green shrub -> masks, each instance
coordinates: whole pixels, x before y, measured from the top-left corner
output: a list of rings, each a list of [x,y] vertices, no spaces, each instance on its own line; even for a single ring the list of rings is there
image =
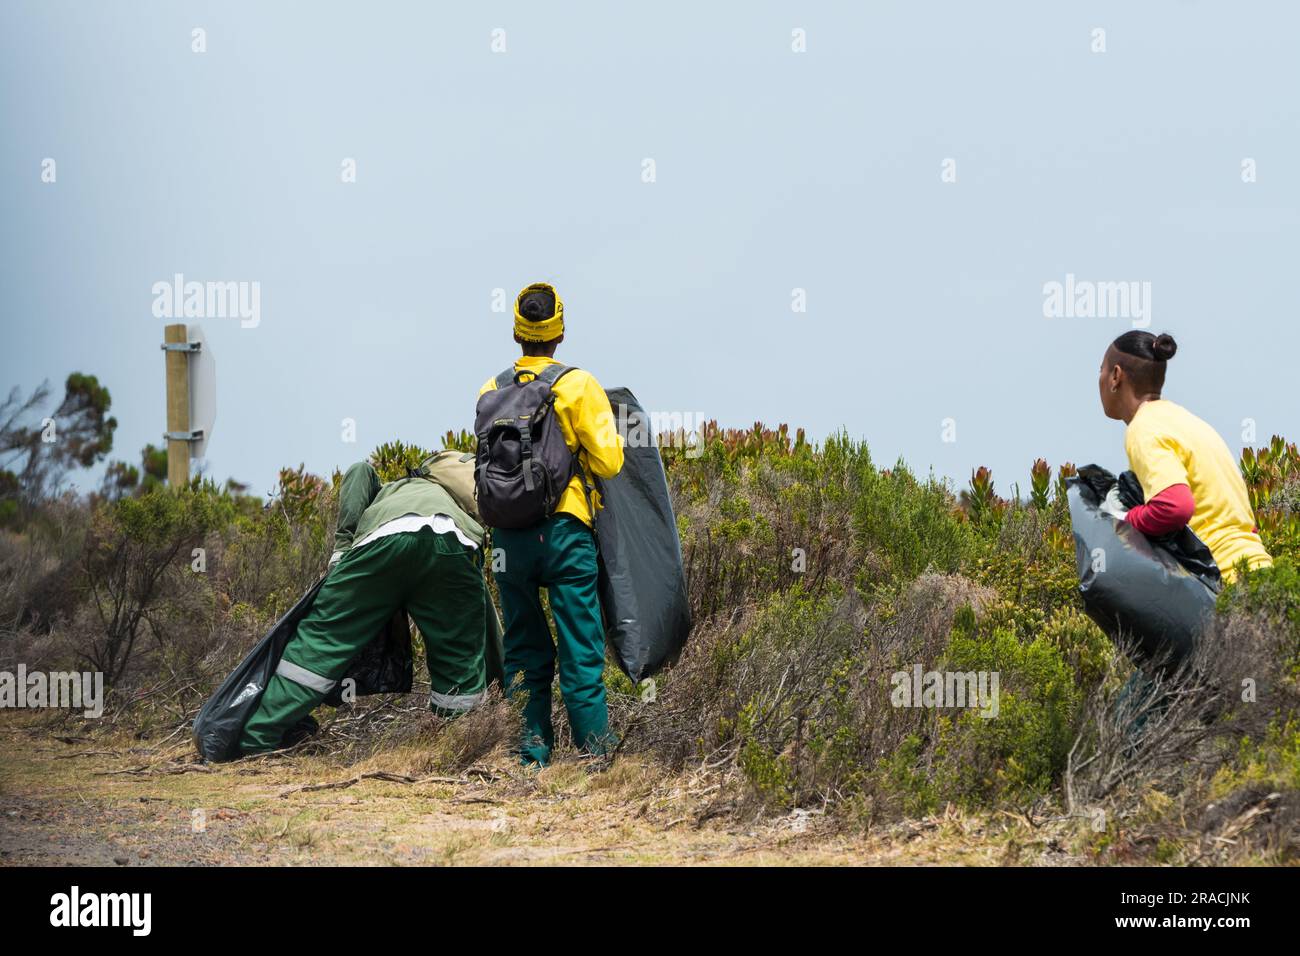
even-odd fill
[[[370,455],[369,462],[375,469],[381,482],[385,483],[406,477],[409,469],[417,468],[432,452],[420,446],[406,444],[401,441],[392,441],[379,446]]]
[[[249,604],[271,619],[285,612],[323,571],[332,549],[338,502],[334,486],[300,469],[282,469],[276,493],[265,507],[241,510],[216,570],[229,602]]]
[[[945,725],[936,753],[936,775],[943,797],[971,805],[1006,799],[1017,801],[1043,794],[1059,779],[1077,728],[1082,696],[1074,671],[1059,648],[1043,634],[1027,642],[1008,629],[988,623],[980,626],[970,613],[959,615],[944,669],[961,672],[986,671],[999,674],[999,703],[996,717],[986,718],[973,709],[960,713]]]
[[[1260,739],[1242,738],[1232,761],[1218,770],[1213,781],[1213,792],[1216,797],[1222,797],[1244,787],[1261,786],[1271,789],[1300,790],[1300,715],[1292,715],[1272,722]]]
[[[1293,675],[1300,674],[1300,564],[1288,558],[1278,558],[1272,567],[1258,569],[1245,575],[1224,590],[1219,599],[1218,610],[1225,615],[1250,615],[1258,619],[1277,636]]]
[[[854,531],[864,550],[872,553],[876,561],[868,565],[861,581],[866,586],[884,581],[914,578],[926,570],[947,573],[959,571],[971,553],[975,538],[971,525],[960,516],[951,492],[933,478],[921,483],[900,462],[894,469],[869,479],[853,506]]]
[[[102,671],[110,684],[122,676],[146,627],[159,634],[152,618],[167,587],[182,575],[191,575],[195,549],[204,547],[210,533],[225,529],[234,518],[235,508],[231,497],[207,483],[192,489],[158,490],[100,505],[93,516],[82,562],[84,582],[98,627],[87,634],[79,653],[95,670]]]

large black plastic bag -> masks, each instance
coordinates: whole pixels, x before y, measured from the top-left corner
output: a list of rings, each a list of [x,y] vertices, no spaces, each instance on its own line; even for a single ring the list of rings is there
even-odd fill
[[[272,628],[226,679],[198,713],[193,726],[193,737],[200,756],[211,762],[235,760],[239,755],[238,743],[246,722],[256,709],[289,641],[312,606],[323,581],[323,576]],[[401,612],[388,622],[383,630],[354,660],[345,678],[354,680],[356,695],[409,692],[414,679],[410,635],[405,613]],[[324,702],[338,705],[341,697],[341,683]]]
[[[1131,525],[1099,509],[1108,485],[1115,485],[1116,477],[1091,465],[1066,484],[1076,550],[1079,588],[1086,612],[1116,644],[1128,650],[1136,665],[1170,672],[1189,656],[1214,609],[1218,587],[1218,569],[1204,544],[1188,528],[1168,538],[1151,539]],[[1175,551],[1181,552],[1199,574],[1185,566]]]
[[[624,466],[616,477],[598,482],[604,507],[594,521],[599,555],[599,590],[608,639],[621,669],[635,682],[650,677],[677,658],[688,637],[691,625],[680,543],[663,463],[645,411],[629,389],[616,388],[606,391],[621,429],[632,439],[626,443]]]
[[[338,708],[343,702],[344,687],[349,686],[357,697],[386,693],[409,693],[413,685],[413,656],[410,626],[405,611],[397,610],[377,636],[368,643],[352,661],[343,679],[327,694],[321,703]]]

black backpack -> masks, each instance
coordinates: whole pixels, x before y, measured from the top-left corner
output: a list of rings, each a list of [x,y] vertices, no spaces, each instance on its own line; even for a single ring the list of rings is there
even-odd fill
[[[555,413],[553,385],[573,368],[554,363],[536,374],[529,370],[506,369],[495,380],[496,388],[483,393],[477,404],[475,430],[477,440],[475,474],[475,491],[479,513],[489,528],[527,528],[550,516],[580,466],[576,453],[568,448]]]

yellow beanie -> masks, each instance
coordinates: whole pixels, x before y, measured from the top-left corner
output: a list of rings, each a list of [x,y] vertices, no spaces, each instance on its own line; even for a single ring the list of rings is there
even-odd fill
[[[516,299],[514,310],[515,319],[514,324],[514,332],[521,340],[529,342],[549,342],[561,336],[564,332],[563,303],[553,287],[549,283],[539,282],[531,284],[521,291]],[[552,317],[539,321],[535,321],[524,317],[520,311],[520,303],[526,295],[535,292],[546,292],[554,297],[555,307]]]

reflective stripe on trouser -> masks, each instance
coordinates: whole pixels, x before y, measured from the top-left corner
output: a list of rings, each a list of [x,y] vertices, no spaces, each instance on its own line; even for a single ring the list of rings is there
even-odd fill
[[[449,716],[461,714],[471,709],[483,700],[486,691],[468,694],[446,694],[433,691],[430,695],[430,708],[438,713]]]
[[[568,514],[557,514],[530,529],[494,529],[493,546],[504,553],[504,569],[496,573],[505,621],[504,648],[507,692],[527,691],[520,755],[525,763],[547,763],[554,741],[551,714],[551,689],[558,657],[560,686],[576,745],[592,753],[603,753],[610,743],[605,689],[603,679],[605,656],[604,630],[597,590],[597,558],[593,533],[582,521]],[[558,641],[553,641],[539,595],[539,587],[547,588]]]
[[[344,677],[354,658],[381,630],[396,610],[404,608],[413,618],[424,639],[432,689],[441,694],[475,694],[484,690],[485,602],[482,575],[473,552],[449,533],[438,535],[429,528],[387,536],[344,555],[323,584],[308,614],[303,618],[257,708],[244,727],[239,747],[246,753],[278,748],[285,733],[316,707],[336,682]]]
[[[326,694],[333,689],[337,681],[323,677],[287,660],[281,659],[275,671],[276,675],[287,679],[319,693]]]

